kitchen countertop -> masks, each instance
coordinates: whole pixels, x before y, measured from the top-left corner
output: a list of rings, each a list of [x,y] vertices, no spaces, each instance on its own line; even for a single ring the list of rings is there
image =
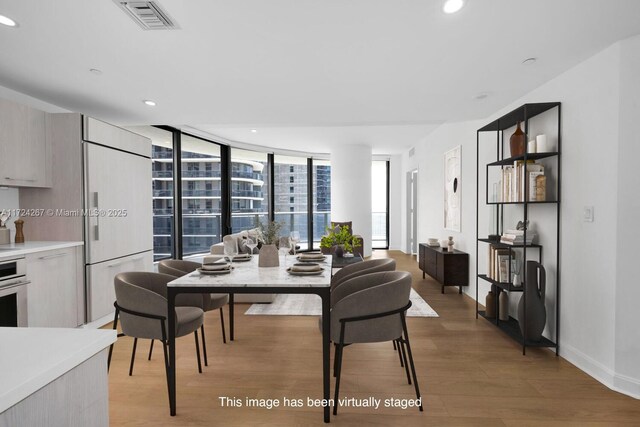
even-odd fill
[[[5,258],[9,258],[19,256],[23,256],[30,253],[34,253],[43,251],[61,249],[71,247],[80,246],[84,244],[82,241],[30,241],[23,243],[13,243],[0,245],[0,259]]]
[[[0,327],[0,394],[0,413],[3,412],[90,358],[116,341],[116,330],[102,330],[50,328],[28,328]]]

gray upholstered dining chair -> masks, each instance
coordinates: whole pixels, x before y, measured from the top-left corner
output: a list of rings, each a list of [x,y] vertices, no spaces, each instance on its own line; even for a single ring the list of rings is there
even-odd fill
[[[331,292],[333,304],[330,312],[331,338],[333,342],[338,344],[335,357],[337,361],[336,367],[335,400],[333,414],[337,414],[344,345],[390,341],[396,341],[403,349],[404,364],[408,382],[412,384],[409,374],[409,364],[417,398],[420,399],[420,394],[405,317],[407,311],[411,305],[410,296],[412,275],[402,271],[391,271],[366,274],[346,280]],[[418,410],[423,411],[422,403]]]
[[[382,258],[380,259],[375,259],[367,260],[353,264],[347,265],[334,274],[331,281],[331,288],[332,292],[338,286],[345,281],[364,274],[386,271],[394,271],[396,267],[395,260],[390,258]]]
[[[181,260],[161,260],[158,265],[158,272],[176,277],[181,277],[194,271],[202,265],[196,262]],[[219,309],[221,323],[223,343],[226,343],[226,335],[225,331],[223,306],[229,302],[229,296],[226,294],[207,294],[202,294],[202,300],[203,304],[200,308],[205,312],[211,311]],[[204,327],[204,323],[201,327],[201,333],[204,361],[206,367],[208,364]],[[152,347],[150,349],[149,358],[151,357]],[[178,298],[182,298],[181,294]]]
[[[160,340],[163,344],[165,367],[168,381],[168,357],[167,353],[168,337],[167,331],[168,327],[167,313],[168,309],[167,294],[167,283],[175,279],[173,276],[158,273],[144,272],[127,272],[117,274],[114,279],[114,284],[116,296],[115,309],[116,307],[113,329],[117,329],[119,319],[121,325],[122,333],[117,336],[134,336],[134,341],[129,372],[132,376],[138,338]],[[186,298],[182,298],[182,305],[175,308],[176,324],[176,337],[181,337],[194,332],[199,373],[202,372],[197,330],[203,324],[204,312],[197,304],[202,304],[200,294],[185,294]],[[108,362],[109,369],[113,348],[113,343],[109,349]]]
[[[375,259],[367,260],[354,264],[347,265],[334,274],[331,281],[331,288],[332,292],[331,299],[331,307],[335,303],[335,297],[333,291],[339,285],[347,280],[366,274],[388,271],[395,271],[396,265],[395,260],[390,258],[383,258],[379,259]],[[402,349],[395,340],[393,342],[393,348],[398,351],[398,354],[401,367],[404,367],[403,357],[402,356]],[[334,359],[334,374],[335,376],[337,359]]]

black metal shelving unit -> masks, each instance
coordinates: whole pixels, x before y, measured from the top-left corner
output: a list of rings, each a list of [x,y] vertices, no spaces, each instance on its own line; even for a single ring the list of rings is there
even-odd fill
[[[527,347],[545,347],[554,348],[557,356],[559,350],[560,304],[560,212],[561,190],[561,103],[557,102],[533,103],[525,104],[477,130],[477,146],[476,173],[477,177],[476,202],[476,318],[483,317],[522,345],[523,356]],[[507,321],[500,321],[498,315],[494,318],[487,318],[484,311],[480,311],[478,288],[480,279],[496,287],[495,302],[499,307],[499,292],[522,293],[521,298],[526,298],[525,287],[527,252],[536,251],[539,263],[543,261],[543,245],[537,244],[506,245],[480,236],[479,227],[480,197],[480,141],[481,135],[490,132],[495,132],[496,136],[495,145],[496,161],[485,164],[485,195],[484,206],[497,206],[496,229],[499,235],[503,231],[504,209],[512,205],[523,206],[523,222],[529,219],[529,205],[548,205],[556,208],[556,232],[555,307],[555,342],[543,337],[539,343],[525,340],[520,330],[518,320],[512,317]],[[526,165],[529,160],[539,160],[549,158],[557,158],[557,175],[556,200],[528,201],[528,186],[524,186],[524,202],[505,202],[489,201],[489,170],[493,167],[502,168],[521,160]],[[521,156],[505,157],[505,142],[504,131],[513,127],[519,122],[524,123],[524,134],[529,135],[529,119],[554,109],[557,111],[557,152],[527,153]],[[523,280],[520,286],[515,286],[511,283],[503,283],[490,278],[487,274],[480,274],[478,264],[479,245],[489,244],[497,248],[509,249],[510,253],[515,249],[521,249],[523,254],[521,276]],[[511,277],[511,266],[509,261],[509,277]],[[526,229],[524,238],[526,242]]]

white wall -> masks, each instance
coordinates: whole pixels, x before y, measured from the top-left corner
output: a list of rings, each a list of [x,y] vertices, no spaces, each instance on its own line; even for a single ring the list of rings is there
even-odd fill
[[[639,395],[640,369],[637,358],[640,353],[640,311],[633,307],[640,298],[633,267],[636,241],[628,230],[637,230],[638,204],[637,177],[634,167],[638,152],[637,124],[639,91],[637,77],[640,73],[640,42],[636,38],[612,46],[550,81],[481,122],[447,123],[428,135],[417,148],[414,159],[404,157],[403,172],[419,167],[419,240],[452,234],[457,243],[457,247],[471,254],[469,295],[475,298],[475,187],[476,183],[475,156],[476,130],[482,125],[527,102],[562,101],[562,137],[561,292],[560,353],[571,362],[611,387],[625,374],[625,385],[617,387],[627,393]],[[444,152],[457,145],[462,145],[462,229],[460,233],[451,233],[443,229],[443,195],[442,160]],[[538,230],[546,230],[554,214],[541,209]],[[583,206],[595,206],[595,221],[589,223],[582,221]],[[486,235],[486,226],[487,210],[482,208],[479,234]],[[545,246],[545,268],[553,270],[552,255]],[[479,293],[480,302],[484,301],[488,286],[483,284]],[[481,273],[485,257],[481,246],[478,263]],[[549,125],[544,118],[536,124],[537,129],[546,129]],[[484,199],[484,178],[482,178],[480,199]],[[541,239],[550,239],[553,230]],[[552,316],[553,305],[547,305]],[[483,153],[480,163],[485,164]],[[504,132],[507,139],[511,132]]]
[[[372,251],[371,246],[372,227],[371,200],[371,177],[372,151],[369,145],[342,145],[331,152],[331,220],[337,222],[352,221],[353,232],[362,236],[364,240],[364,256],[370,256]]]
[[[640,308],[640,287],[638,283],[638,248],[637,244],[640,240],[640,226],[637,221],[640,216],[640,208],[638,164],[640,157],[640,134],[638,130],[638,119],[640,115],[640,36],[621,43],[620,82],[620,103],[617,190],[617,226],[616,265],[617,279],[616,283],[615,342],[615,368],[616,376],[613,383],[621,390],[630,390],[640,398]]]

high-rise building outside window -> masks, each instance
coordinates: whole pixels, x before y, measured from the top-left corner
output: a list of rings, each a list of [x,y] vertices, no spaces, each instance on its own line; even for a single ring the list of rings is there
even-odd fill
[[[274,210],[275,220],[284,224],[281,230],[281,236],[289,236],[291,231],[298,231],[300,235],[299,245],[301,250],[309,249],[308,214],[309,210],[308,203],[308,184],[307,179],[308,173],[307,158],[290,156],[274,155],[274,180],[275,202]],[[290,182],[293,177],[293,183]]]
[[[268,154],[264,153],[240,149],[231,148],[231,165],[232,231],[235,233],[243,230],[247,230],[255,227],[256,221],[267,222],[269,212],[268,163]]]
[[[313,215],[313,249],[319,249],[320,239],[325,233],[326,228],[330,225],[331,203],[331,168],[329,160],[313,159],[312,175]]]

